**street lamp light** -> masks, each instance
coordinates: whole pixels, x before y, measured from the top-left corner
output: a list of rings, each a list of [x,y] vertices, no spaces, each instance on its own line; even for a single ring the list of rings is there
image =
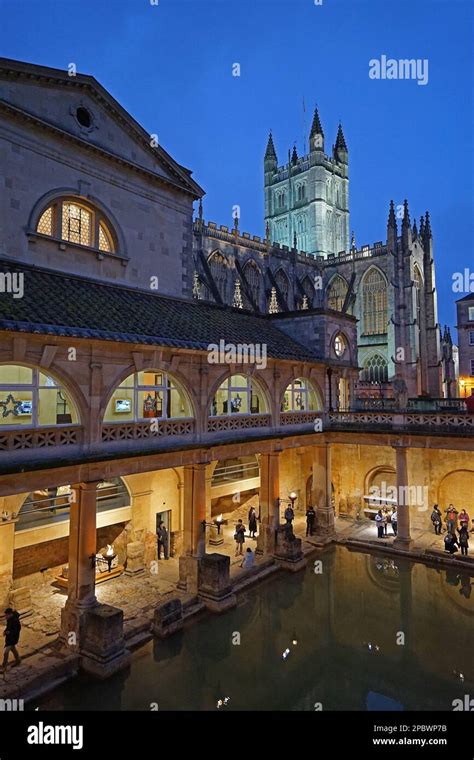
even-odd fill
[[[297,498],[297,494],[293,491],[288,495],[291,502],[291,506],[294,511],[294,504]]]

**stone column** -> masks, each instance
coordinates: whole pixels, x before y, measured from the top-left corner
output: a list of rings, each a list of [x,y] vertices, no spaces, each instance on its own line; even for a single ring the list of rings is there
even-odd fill
[[[205,538],[206,534],[204,524],[206,517],[206,463],[184,466],[184,555],[179,558],[179,576],[178,587],[192,593],[197,592],[199,580],[199,560],[205,553]]]
[[[68,575],[68,596],[61,615],[61,635],[67,642],[73,632],[76,636],[71,639],[80,643],[81,635],[80,624],[83,613],[97,605],[95,594],[95,557],[97,549],[96,519],[97,481],[77,484],[73,489],[73,500],[70,511],[69,542]]]
[[[275,546],[275,532],[280,524],[279,479],[280,451],[276,452],[266,453],[261,454],[260,461],[260,523],[257,541],[257,553],[262,554],[273,554]]]
[[[95,557],[97,549],[96,515],[97,503],[97,486],[99,481],[93,481],[73,486],[74,498],[70,511],[68,581],[68,597],[61,613],[61,627],[60,638],[70,648],[71,652],[80,655],[80,667],[96,677],[104,678],[128,666],[131,654],[125,649],[123,633],[123,613],[120,609],[104,604],[99,604],[95,595]]]
[[[398,519],[397,532],[397,536],[394,540],[394,546],[405,549],[409,549],[411,541],[410,528],[410,507],[409,503],[410,499],[410,490],[408,480],[407,447],[402,444],[398,444],[394,447],[396,456],[397,499],[397,515]]]
[[[332,504],[331,450],[329,443],[323,446],[315,447],[315,458],[313,464],[313,488],[314,506],[316,510],[316,534],[326,539],[332,539],[335,535],[334,510]]]
[[[0,521],[0,602],[2,613],[4,608],[8,607],[10,600],[10,594],[12,587],[14,552],[15,521]]]

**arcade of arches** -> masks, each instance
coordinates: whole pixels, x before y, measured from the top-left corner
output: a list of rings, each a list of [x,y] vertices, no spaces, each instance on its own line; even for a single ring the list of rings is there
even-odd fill
[[[212,551],[212,521],[223,512],[229,523],[222,529],[231,541],[237,514],[246,516],[247,504],[254,503],[260,512],[260,537],[257,546],[261,552],[269,551],[264,530],[276,520],[276,510],[280,510],[279,521],[290,493],[294,491],[296,516],[303,517],[308,504],[315,506],[319,517],[319,531],[326,536],[336,535],[341,519],[370,517],[368,497],[375,485],[381,491],[399,483],[401,460],[405,460],[408,482],[422,486],[423,501],[410,504],[408,531],[428,529],[431,505],[438,502],[443,508],[451,502],[474,513],[474,469],[470,452],[451,452],[448,465],[445,450],[365,445],[350,442],[287,448],[272,444],[265,453],[258,453],[259,445],[249,444],[245,455],[238,446],[222,447],[223,455],[209,462],[209,452],[199,452],[196,463],[97,479],[91,483],[71,484],[47,482],[30,473],[26,482],[44,481],[27,491],[20,491],[20,480],[15,493],[0,497],[0,511],[15,518],[0,523],[0,571],[2,603],[6,602],[12,589],[33,587],[46,578],[51,582],[67,565],[72,566],[70,535],[76,530],[97,531],[91,538],[91,555],[113,544],[119,565],[135,564],[146,571],[157,558],[156,541],[157,518],[165,521],[170,533],[170,550],[173,557],[191,557]],[[78,588],[89,584],[93,593],[95,571],[76,567]],[[70,524],[71,492],[79,507]],[[203,521],[208,524],[203,533]]]

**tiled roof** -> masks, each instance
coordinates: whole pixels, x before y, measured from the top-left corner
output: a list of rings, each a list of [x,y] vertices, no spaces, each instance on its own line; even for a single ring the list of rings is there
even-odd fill
[[[206,350],[209,343],[218,343],[221,338],[230,343],[245,343],[266,344],[268,357],[313,362],[318,358],[311,351],[281,331],[264,315],[255,315],[227,307],[169,297],[55,272],[9,261],[0,261],[0,272],[24,272],[24,296],[16,299],[9,293],[0,294],[0,329],[18,332],[36,333],[79,338],[90,338],[182,348]]]

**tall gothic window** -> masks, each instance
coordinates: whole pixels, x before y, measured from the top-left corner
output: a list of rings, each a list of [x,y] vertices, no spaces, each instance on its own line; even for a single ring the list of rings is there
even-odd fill
[[[283,308],[289,307],[288,303],[289,289],[289,284],[288,277],[282,269],[279,269],[275,275],[275,280],[277,285],[286,305],[283,306]]]
[[[260,271],[257,265],[254,261],[250,260],[245,265],[243,271],[245,279],[248,285],[254,302],[258,309],[260,306],[260,300],[261,278]],[[245,304],[250,307],[252,304]],[[244,301],[247,301],[246,297]]]
[[[348,290],[347,282],[339,275],[335,275],[329,284],[327,296],[327,308],[338,311],[342,311]]]
[[[416,265],[414,268],[414,273],[415,299],[415,316],[417,323],[418,328],[421,329],[421,300],[422,280],[421,273]]]
[[[297,193],[297,201],[301,201],[305,200],[306,193],[306,189],[305,184],[302,183],[298,185],[296,189]]]
[[[381,272],[375,268],[371,268],[365,275],[363,279],[362,286],[363,316],[363,334],[368,335],[375,335],[387,333],[387,286],[386,281]]]
[[[69,198],[57,199],[43,211],[37,223],[36,230],[40,234],[63,240],[73,244],[95,248],[103,252],[112,253],[116,251],[116,238],[110,225],[101,212],[91,205],[86,203],[81,199]]]
[[[225,257],[220,252],[216,251],[209,256],[208,263],[212,277],[224,304],[229,302],[228,293],[228,269]]]
[[[374,354],[367,359],[364,363],[361,375],[361,379],[365,381],[379,383],[386,383],[388,380],[388,364],[384,357],[379,354]]]

